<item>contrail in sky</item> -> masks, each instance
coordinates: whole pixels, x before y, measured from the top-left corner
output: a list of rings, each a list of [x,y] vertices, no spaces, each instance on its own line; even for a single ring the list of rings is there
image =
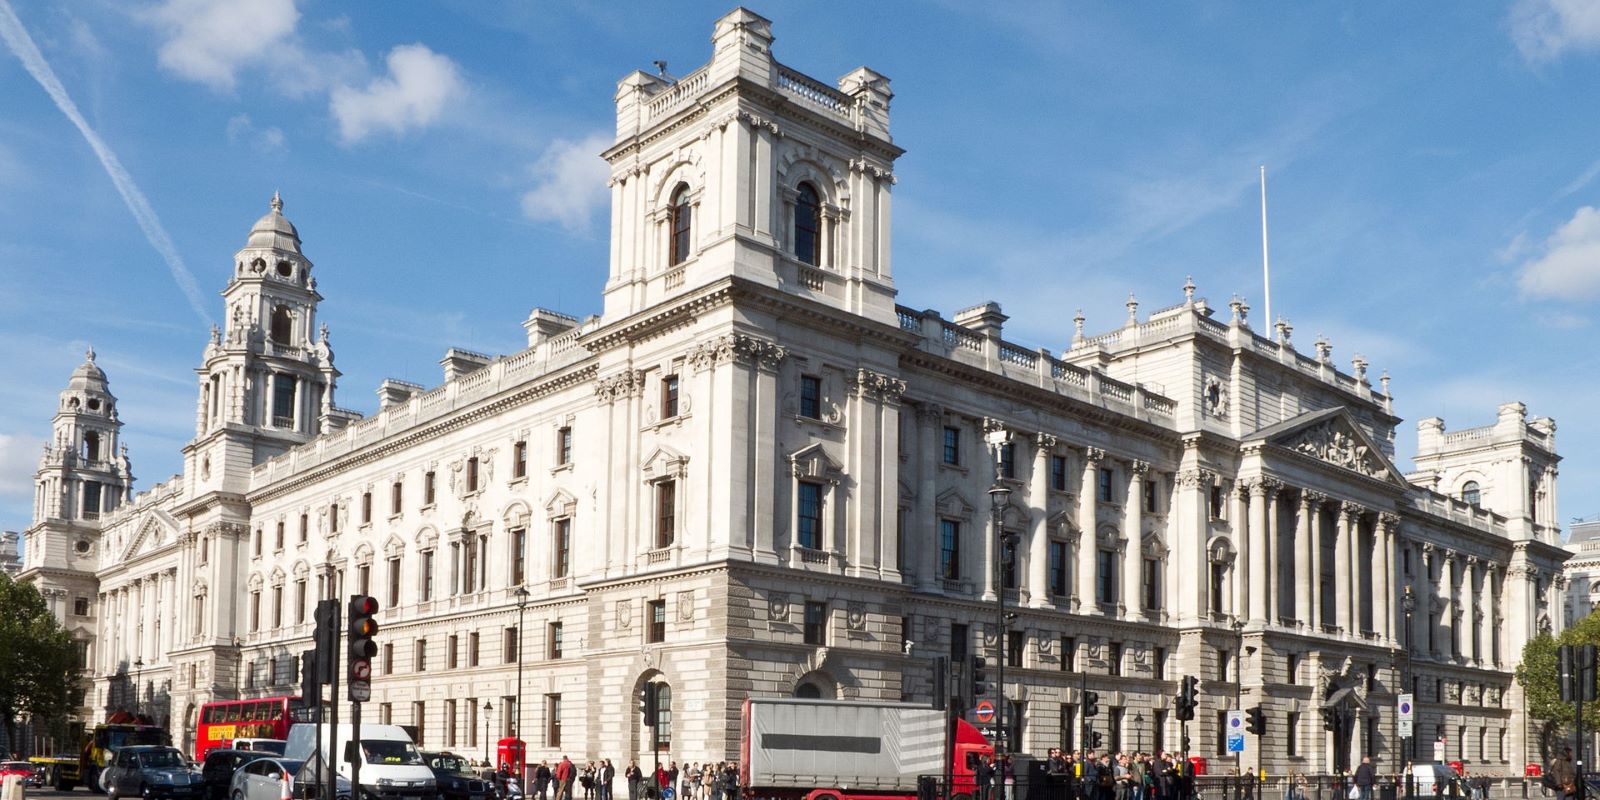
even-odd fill
[[[0,0],[0,36],[26,69],[45,90],[61,111],[77,128],[98,157],[109,177],[151,245],[167,263],[172,276],[186,297],[193,311],[208,325],[214,322],[206,309],[205,300],[192,273],[186,266],[155,212],[128,172],[100,136],[91,128],[26,30],[8,0]]]

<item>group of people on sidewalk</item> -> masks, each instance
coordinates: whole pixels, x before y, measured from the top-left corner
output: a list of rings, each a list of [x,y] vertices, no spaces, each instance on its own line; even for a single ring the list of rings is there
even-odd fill
[[[628,800],[733,800],[738,797],[738,771],[736,762],[703,763],[691,762],[681,770],[676,761],[669,761],[655,766],[654,776],[644,770],[633,760],[623,771],[621,778],[626,784]],[[618,774],[610,758],[590,761],[581,767],[564,755],[553,767],[546,761],[526,766],[528,800],[614,800],[614,787]],[[497,781],[501,787],[515,784],[512,765],[502,764],[499,770],[486,776]]]

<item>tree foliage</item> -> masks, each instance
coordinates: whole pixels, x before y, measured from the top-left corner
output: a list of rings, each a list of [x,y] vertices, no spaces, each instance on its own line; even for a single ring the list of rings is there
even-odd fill
[[[0,720],[5,724],[11,741],[17,740],[16,720],[19,712],[27,712],[42,722],[62,717],[67,711],[78,674],[76,651],[70,636],[50,612],[44,600],[34,586],[16,582],[8,575],[0,572]]]
[[[1551,738],[1561,728],[1571,725],[1575,720],[1575,704],[1560,700],[1558,648],[1563,645],[1600,644],[1600,609],[1565,629],[1558,637],[1543,632],[1530,640],[1523,648],[1521,662],[1516,669],[1515,678],[1524,689],[1527,710],[1531,717],[1544,721],[1540,748],[1548,749]],[[1583,711],[1583,725],[1588,729],[1600,722],[1600,701],[1585,704]],[[1549,752],[1543,754],[1548,761]]]

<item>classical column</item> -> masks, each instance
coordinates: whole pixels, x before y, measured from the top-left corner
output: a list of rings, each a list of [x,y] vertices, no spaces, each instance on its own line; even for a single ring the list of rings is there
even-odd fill
[[[1048,579],[1048,530],[1046,522],[1048,511],[1050,468],[1050,459],[1057,442],[1056,437],[1040,432],[1034,438],[1035,451],[1029,489],[1030,507],[1027,588],[1030,606],[1037,608],[1049,606],[1051,601]]]
[[[1252,625],[1264,625],[1268,617],[1268,546],[1267,517],[1269,486],[1265,480],[1257,479],[1249,486],[1249,533],[1248,576],[1249,620]]]
[[[1302,627],[1315,628],[1316,620],[1313,602],[1315,582],[1319,579],[1315,567],[1316,562],[1313,557],[1313,548],[1311,518],[1314,507],[1309,492],[1302,490],[1299,495],[1298,512],[1296,521],[1294,573],[1295,591],[1295,616],[1300,620]]]
[[[1099,466],[1105,454],[1103,450],[1089,446],[1085,450],[1084,466],[1078,500],[1078,526],[1080,531],[1077,558],[1078,612],[1087,614],[1096,607],[1096,560],[1098,556],[1096,523],[1097,477]]]
[[[1413,618],[1414,638],[1413,651],[1428,656],[1434,655],[1435,650],[1431,645],[1433,634],[1433,614],[1436,609],[1437,601],[1436,585],[1432,574],[1438,552],[1431,543],[1423,543],[1417,548],[1418,562],[1414,575],[1414,591],[1417,605]]]
[[[1391,555],[1392,530],[1395,518],[1388,514],[1380,514],[1374,531],[1372,588],[1374,630],[1381,641],[1392,641],[1392,625],[1393,579]]]
[[[944,415],[943,409],[936,404],[924,403],[919,406],[917,417],[919,426],[917,510],[913,529],[923,532],[918,536],[909,537],[917,541],[915,567],[917,575],[917,589],[928,591],[940,585],[942,578],[938,556],[942,545],[940,528],[941,524],[937,514],[937,470],[942,456],[939,450],[938,435]]]
[[[1125,544],[1122,556],[1122,592],[1125,617],[1132,619],[1142,617],[1141,597],[1142,540],[1143,483],[1149,467],[1148,462],[1135,460],[1130,463],[1127,497],[1124,504],[1123,537]]]
[[[1457,618],[1460,601],[1455,576],[1455,565],[1458,555],[1453,551],[1447,551],[1444,556],[1440,577],[1443,599],[1441,614],[1441,622],[1444,638],[1443,651],[1447,659],[1453,660],[1460,654],[1456,644],[1458,640],[1457,625]]]
[[[1311,540],[1310,568],[1311,572],[1311,607],[1306,618],[1313,631],[1320,631],[1320,626],[1328,623],[1323,614],[1323,551],[1322,542],[1326,534],[1321,508],[1326,501],[1326,496],[1311,491],[1309,505]]]
[[[1351,512],[1354,508],[1353,504],[1339,503],[1336,524],[1335,565],[1335,579],[1333,585],[1333,591],[1335,595],[1335,624],[1347,635],[1354,631],[1350,611],[1350,591],[1352,572],[1351,548],[1349,542],[1351,535]]]
[[[1350,557],[1351,574],[1346,589],[1349,601],[1351,626],[1349,632],[1354,635],[1361,635],[1363,624],[1361,614],[1362,606],[1366,596],[1361,587],[1361,571],[1368,567],[1362,557],[1361,519],[1364,515],[1364,509],[1353,505],[1348,518],[1349,529],[1347,541],[1351,550]]]
[[[1263,587],[1266,597],[1268,625],[1277,622],[1281,612],[1282,574],[1282,562],[1280,556],[1280,544],[1279,499],[1283,488],[1281,483],[1273,481],[1268,484],[1266,523],[1268,578]]]
[[[1478,664],[1478,659],[1481,654],[1480,626],[1478,621],[1482,612],[1478,605],[1479,593],[1475,585],[1476,577],[1479,571],[1480,561],[1476,556],[1469,555],[1466,559],[1462,577],[1463,604],[1462,623],[1464,628],[1462,636],[1462,654],[1469,663]]]
[[[1493,602],[1492,588],[1494,576],[1494,566],[1486,561],[1483,566],[1478,602],[1478,633],[1482,654],[1480,666],[1498,665],[1493,649],[1493,624],[1495,606]]]
[[[1230,616],[1241,620],[1247,615],[1249,607],[1248,563],[1252,550],[1249,539],[1250,495],[1252,487],[1248,481],[1238,479],[1232,492],[1234,507],[1230,518],[1235,557],[1229,571],[1232,584]]]

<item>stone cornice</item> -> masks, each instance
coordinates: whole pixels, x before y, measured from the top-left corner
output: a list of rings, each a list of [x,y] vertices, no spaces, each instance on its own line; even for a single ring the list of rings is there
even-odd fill
[[[484,400],[457,412],[434,420],[363,449],[325,461],[310,469],[278,478],[266,486],[252,490],[246,499],[253,505],[272,500],[306,485],[326,480],[339,473],[380,460],[394,453],[460,429],[516,406],[551,395],[593,379],[597,368],[591,361],[574,364],[565,371],[552,375],[547,374],[519,388]]]

